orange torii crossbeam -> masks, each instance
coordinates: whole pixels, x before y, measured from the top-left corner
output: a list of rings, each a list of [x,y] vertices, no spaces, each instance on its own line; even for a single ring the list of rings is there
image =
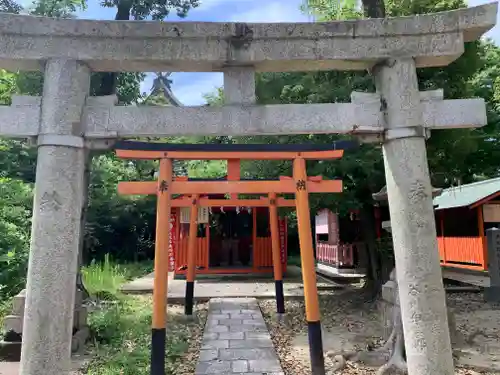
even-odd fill
[[[209,207],[224,206],[269,207],[269,215],[272,243],[272,257],[275,282],[277,312],[282,315],[285,311],[283,284],[283,274],[280,256],[278,218],[277,207],[296,207],[298,224],[307,321],[311,346],[311,360],[313,368],[318,367],[323,363],[323,350],[320,319],[312,241],[308,193],[341,193],[343,189],[342,180],[326,180],[321,176],[306,176],[306,160],[314,160],[337,159],[343,157],[343,149],[351,146],[353,142],[340,142],[328,145],[255,145],[223,144],[169,144],[122,141],[116,144],[116,154],[119,158],[132,159],[160,160],[160,173],[157,181],[123,182],[118,183],[118,193],[124,195],[158,195],[157,216],[157,230],[155,248],[155,291],[153,301],[153,321],[152,368],[156,366],[164,366],[164,359],[159,358],[165,353],[165,322],[167,267],[165,244],[169,242],[169,230],[164,229],[165,214],[169,214],[172,207],[190,207],[189,235],[185,309],[186,315],[193,315],[194,287],[196,271],[196,236],[198,207]],[[172,163],[174,159],[181,160],[228,160],[228,174],[226,179],[192,179],[172,176]],[[278,180],[240,180],[240,160],[291,160],[293,164],[293,177],[280,176]],[[230,199],[210,199],[202,196],[213,194],[228,194]],[[237,194],[264,195],[257,199],[239,199]],[[294,194],[296,199],[287,199],[276,196],[280,194]],[[182,195],[174,199],[172,195]]]

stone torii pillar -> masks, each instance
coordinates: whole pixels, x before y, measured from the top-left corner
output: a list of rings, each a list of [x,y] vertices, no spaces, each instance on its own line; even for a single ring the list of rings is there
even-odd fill
[[[78,257],[81,213],[83,193],[85,153],[81,117],[90,86],[90,70],[85,64],[65,59],[48,60],[45,67],[44,98],[41,107],[35,194],[33,208],[33,219],[23,327],[23,338],[20,374],[63,374],[69,371],[70,348]]]
[[[394,245],[396,270],[405,342],[406,358],[411,374],[419,375],[432,374],[453,375],[454,369],[446,303],[437,243],[432,193],[425,143],[426,131],[423,125],[423,113],[418,85],[415,61],[411,58],[388,60],[374,68],[377,89],[385,118],[385,129],[383,151],[393,241]]]

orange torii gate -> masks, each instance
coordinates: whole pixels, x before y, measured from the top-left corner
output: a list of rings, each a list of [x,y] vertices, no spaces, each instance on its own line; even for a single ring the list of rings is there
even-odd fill
[[[166,331],[167,286],[169,230],[165,230],[168,226],[172,207],[191,207],[190,213],[185,311],[186,315],[193,315],[194,284],[196,271],[196,235],[198,207],[207,206],[232,206],[269,207],[273,266],[276,291],[277,312],[281,314],[285,312],[284,301],[282,265],[280,259],[280,242],[278,230],[278,207],[296,207],[306,311],[311,347],[311,360],[322,361],[323,357],[320,317],[313,248],[308,193],[342,193],[342,180],[325,180],[320,176],[306,176],[306,160],[320,160],[337,159],[343,157],[343,149],[351,146],[352,142],[342,141],[332,144],[319,145],[309,144],[272,145],[248,144],[173,144],[120,141],[115,146],[117,157],[125,159],[147,159],[160,161],[158,177],[157,181],[136,182],[119,182],[118,189],[120,194],[136,195],[143,194],[157,194],[157,212],[154,271],[152,344],[152,367],[163,368]],[[191,181],[173,176],[172,165],[174,159],[181,160],[228,160],[228,180]],[[293,164],[293,177],[281,177],[277,180],[241,180],[240,175],[240,160],[291,160]],[[230,199],[219,200],[200,198],[200,194],[230,194]],[[258,199],[238,199],[239,194],[267,195]],[[284,199],[276,195],[295,193],[295,199]],[[182,194],[191,198],[171,199],[172,194]]]

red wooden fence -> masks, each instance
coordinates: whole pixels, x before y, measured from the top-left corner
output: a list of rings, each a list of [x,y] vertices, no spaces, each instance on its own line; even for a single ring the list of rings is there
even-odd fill
[[[438,247],[441,263],[446,266],[482,270],[486,269],[483,246],[483,241],[481,237],[438,237]]]
[[[318,261],[331,265],[335,267],[354,267],[354,251],[355,245],[351,244],[344,244],[336,245],[318,241],[316,245],[316,257]]]

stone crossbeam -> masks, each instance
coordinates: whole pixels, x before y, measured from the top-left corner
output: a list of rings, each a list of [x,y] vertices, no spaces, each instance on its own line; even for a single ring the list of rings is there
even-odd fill
[[[88,98],[82,119],[87,139],[96,139],[175,136],[184,135],[203,135],[207,136],[224,135],[240,136],[246,135],[301,134],[328,134],[332,133],[369,135],[383,134],[384,124],[380,98],[377,94],[353,93],[352,103],[264,105],[256,105],[213,107],[178,107],[114,106],[112,97]],[[421,93],[423,110],[423,126],[428,129],[441,129],[484,126],[487,122],[484,99],[474,99],[442,100],[442,92],[437,90]],[[41,99],[36,97],[14,97],[12,106],[0,106],[0,136],[11,137],[37,137]]]
[[[39,127],[41,108],[41,97],[19,96],[13,96],[11,106],[0,106],[0,137],[26,138],[35,137],[39,134]]]
[[[254,66],[256,71],[275,71],[356,70],[370,68],[375,62],[389,58],[415,57],[417,67],[440,66],[447,65],[463,53],[463,43],[475,40],[496,24],[497,3],[433,14],[397,18],[308,23],[222,23],[200,22],[104,21],[47,18],[22,15],[0,14],[0,67],[9,70],[40,70],[46,60],[53,58],[66,58],[84,62],[94,71],[221,71],[228,67]]]

